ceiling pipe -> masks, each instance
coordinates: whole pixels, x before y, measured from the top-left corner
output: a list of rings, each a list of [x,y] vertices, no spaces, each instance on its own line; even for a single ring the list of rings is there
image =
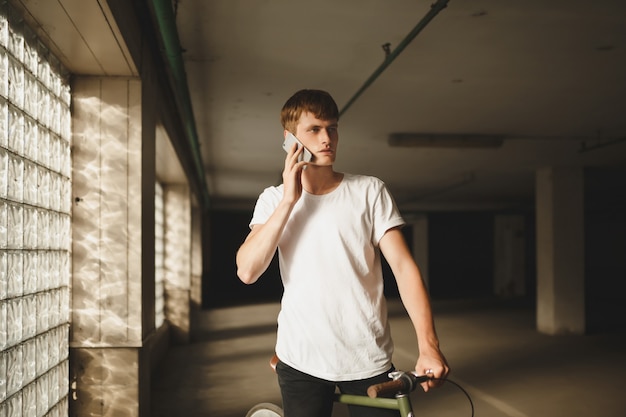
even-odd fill
[[[388,142],[389,146],[396,147],[418,147],[441,148],[457,148],[461,147],[468,148],[494,148],[501,147],[505,139],[505,135],[489,134],[464,134],[432,133],[393,133],[389,135]]]
[[[586,141],[582,141],[580,150],[578,151],[581,153],[588,152],[600,148],[617,144],[626,141],[626,137],[617,138],[601,141],[603,140],[598,140],[596,143],[590,144]]]
[[[447,6],[448,0],[437,0],[431,7],[430,11],[423,17],[413,29],[398,45],[394,50],[387,54],[383,62],[344,106],[339,113],[341,117],[356,100],[380,75],[403,50],[436,15]]]
[[[190,146],[196,177],[201,189],[199,199],[204,210],[209,208],[209,196],[196,127],[182,55],[182,50],[177,30],[175,17],[171,0],[152,0],[154,10],[157,22],[157,27],[162,39],[164,50],[164,57],[174,81],[173,91],[179,103],[187,140]]]

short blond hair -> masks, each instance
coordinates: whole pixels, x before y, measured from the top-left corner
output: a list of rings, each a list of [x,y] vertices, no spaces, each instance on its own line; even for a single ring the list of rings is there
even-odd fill
[[[295,134],[297,125],[302,113],[307,112],[311,113],[317,118],[323,120],[339,120],[339,113],[337,105],[331,95],[327,92],[322,90],[308,89],[303,89],[292,95],[285,103],[281,111],[281,123],[284,129],[289,131]]]

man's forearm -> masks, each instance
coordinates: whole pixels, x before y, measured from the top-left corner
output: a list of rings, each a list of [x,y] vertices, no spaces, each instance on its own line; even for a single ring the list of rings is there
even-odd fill
[[[413,277],[403,280],[399,285],[399,289],[401,298],[414,327],[418,342],[420,352],[424,352],[428,349],[439,349],[439,341],[435,329],[430,300],[426,290],[418,271]]]
[[[236,256],[237,274],[241,281],[247,284],[251,284],[257,281],[258,279],[268,267],[276,251],[283,230],[291,211],[291,205],[281,203],[276,209],[265,224],[255,226],[239,249]]]

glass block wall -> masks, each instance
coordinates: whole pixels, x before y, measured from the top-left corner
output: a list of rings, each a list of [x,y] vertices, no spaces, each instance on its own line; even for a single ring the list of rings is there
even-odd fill
[[[0,417],[66,416],[68,412],[68,365],[71,210],[70,111],[70,87],[67,73],[6,0],[0,0]]]

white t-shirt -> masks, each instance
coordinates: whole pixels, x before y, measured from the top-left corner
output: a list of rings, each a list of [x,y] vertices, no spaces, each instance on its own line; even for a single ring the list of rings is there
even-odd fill
[[[339,186],[329,194],[317,195],[304,192],[291,213],[278,245],[280,271],[284,289],[278,321],[276,353],[284,363],[302,372],[331,381],[342,381],[362,379],[377,375],[390,368],[393,349],[387,318],[387,309],[384,297],[379,241],[388,229],[405,224],[383,181],[374,177],[346,174]],[[283,186],[266,188],[258,199],[250,225],[265,223],[282,198]]]

